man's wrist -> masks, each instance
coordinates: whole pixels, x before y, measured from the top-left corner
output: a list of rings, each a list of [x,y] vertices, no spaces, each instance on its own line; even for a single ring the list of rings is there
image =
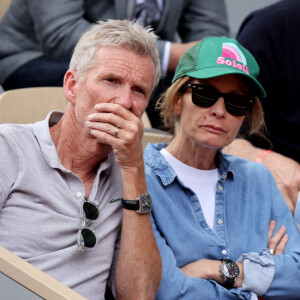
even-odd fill
[[[121,199],[121,204],[123,209],[132,210],[137,212],[138,213],[143,214],[151,212],[152,205],[152,201],[150,195],[148,194],[140,194],[142,195],[138,195],[135,200],[131,200]]]

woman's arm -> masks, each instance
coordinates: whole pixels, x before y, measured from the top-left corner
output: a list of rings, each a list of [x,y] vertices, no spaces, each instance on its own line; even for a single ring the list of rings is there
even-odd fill
[[[201,259],[180,268],[185,274],[186,276],[205,279],[209,280],[213,280],[217,282],[222,285],[223,281],[220,271],[221,262],[217,260]],[[288,236],[286,233],[286,228],[283,226],[273,235],[275,229],[276,223],[273,219],[270,222],[268,233],[268,248],[274,250],[274,255],[276,254],[278,255],[283,253],[288,241]],[[233,286],[237,288],[242,287],[244,279],[244,268],[243,263],[237,262],[240,271],[238,276]]]
[[[224,300],[243,299],[251,299],[251,292],[243,291],[239,289],[233,289],[229,290],[220,285],[217,281],[193,277],[184,273],[178,266],[172,249],[168,246],[166,241],[162,236],[158,230],[152,215],[152,224],[156,239],[160,252],[163,267],[162,280],[156,296],[156,300],[172,300],[195,299],[220,299]],[[214,276],[218,276],[217,272],[215,272]],[[216,261],[219,265],[220,265],[220,261]],[[210,260],[203,260],[204,262]],[[216,262],[212,261],[212,264]]]

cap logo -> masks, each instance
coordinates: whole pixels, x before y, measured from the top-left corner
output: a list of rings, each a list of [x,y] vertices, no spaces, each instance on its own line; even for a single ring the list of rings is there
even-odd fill
[[[240,70],[248,74],[249,74],[249,69],[247,66],[247,61],[243,53],[236,44],[232,43],[223,43],[222,46],[222,56],[217,58],[216,63],[219,64],[226,64],[227,66],[231,66]]]

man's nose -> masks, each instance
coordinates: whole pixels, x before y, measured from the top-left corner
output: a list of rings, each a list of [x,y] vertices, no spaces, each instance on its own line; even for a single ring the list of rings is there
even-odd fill
[[[131,110],[133,106],[133,93],[130,87],[126,86],[124,86],[117,98],[115,102],[116,103],[121,105],[125,108],[129,110]]]

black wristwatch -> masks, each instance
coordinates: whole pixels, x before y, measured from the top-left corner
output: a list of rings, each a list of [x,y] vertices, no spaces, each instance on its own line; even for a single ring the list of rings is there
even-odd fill
[[[144,194],[137,196],[136,200],[127,200],[121,199],[122,208],[130,210],[133,210],[139,213],[143,214],[151,212],[152,203],[151,198],[149,194]]]
[[[221,259],[220,272],[221,275],[224,282],[223,285],[225,287],[228,289],[232,288],[235,282],[235,281],[238,276],[240,272],[238,265],[236,263],[229,259]]]

